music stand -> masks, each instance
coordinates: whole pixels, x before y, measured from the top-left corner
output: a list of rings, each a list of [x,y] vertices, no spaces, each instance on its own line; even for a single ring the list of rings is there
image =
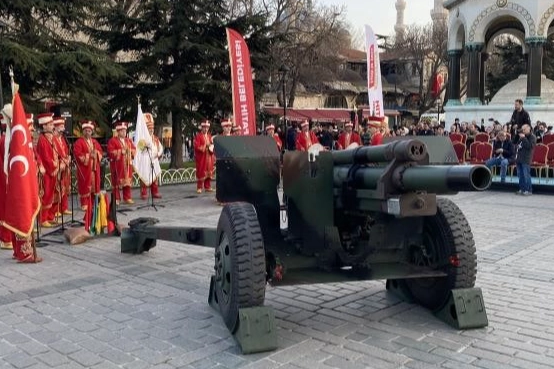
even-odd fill
[[[154,204],[154,197],[152,194],[152,192],[150,188],[149,195],[150,202],[149,204],[147,199],[147,205],[144,205],[137,207],[137,211],[138,210],[145,208],[153,207],[155,211],[158,211],[157,207],[165,207],[165,205],[159,204],[158,205]],[[151,149],[147,146],[146,145],[146,150],[147,150],[150,161],[151,169],[151,177],[152,181],[150,186],[152,186],[152,183],[154,183],[154,166],[152,157],[151,153]]]

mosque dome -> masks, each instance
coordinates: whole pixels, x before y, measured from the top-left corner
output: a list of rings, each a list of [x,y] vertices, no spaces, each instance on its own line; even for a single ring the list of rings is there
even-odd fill
[[[520,75],[518,78],[508,83],[499,90],[492,99],[489,104],[492,105],[512,105],[516,99],[521,99],[525,101],[527,93],[527,75]],[[554,104],[554,81],[550,79],[547,79],[545,75],[542,75],[541,84],[541,104]]]

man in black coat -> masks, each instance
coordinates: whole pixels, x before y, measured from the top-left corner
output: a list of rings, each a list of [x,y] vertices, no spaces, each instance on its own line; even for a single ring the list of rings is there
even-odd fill
[[[515,106],[510,122],[512,126],[512,132],[513,142],[516,143],[518,142],[518,134],[521,130],[522,126],[526,124],[531,125],[531,120],[529,114],[523,107],[523,101],[520,99],[515,99]]]
[[[514,160],[514,156],[515,152],[513,143],[509,140],[507,140],[507,136],[504,131],[500,131],[497,135],[494,141],[493,146],[493,157],[486,161],[485,165],[490,169],[494,166],[500,166],[500,172],[501,182],[505,184],[507,169],[508,165],[513,164]]]

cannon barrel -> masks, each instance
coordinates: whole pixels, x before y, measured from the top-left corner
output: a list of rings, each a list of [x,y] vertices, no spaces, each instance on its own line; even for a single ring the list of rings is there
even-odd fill
[[[384,145],[372,146],[363,146],[352,149],[336,151],[332,152],[334,165],[359,164],[363,164],[373,162],[387,162],[396,159],[402,161],[420,161],[424,159],[427,153],[426,145],[421,141],[416,139],[393,141]]]
[[[492,175],[488,168],[482,165],[466,165],[460,166],[456,165],[452,166],[442,165],[423,165],[421,166],[401,166],[395,169],[393,174],[391,183],[395,190],[402,192],[417,191],[425,191],[429,193],[443,194],[461,191],[482,191],[488,189],[492,181]],[[352,176],[354,187],[361,189],[375,189],[385,169],[384,167],[364,167],[356,168],[352,173],[352,168],[346,166],[334,168],[334,186],[339,187]]]

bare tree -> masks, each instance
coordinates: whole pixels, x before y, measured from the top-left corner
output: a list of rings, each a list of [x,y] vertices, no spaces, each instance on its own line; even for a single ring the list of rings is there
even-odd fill
[[[273,56],[276,63],[287,65],[289,69],[288,82],[289,89],[288,94],[288,106],[294,106],[297,89],[303,75],[310,74],[304,72],[311,71],[320,76],[331,75],[337,72],[339,50],[344,47],[346,32],[342,22],[342,8],[321,6],[316,8],[308,9],[302,9],[286,23],[281,23],[281,29],[286,30],[284,39],[275,45]]]
[[[419,113],[422,113],[434,106],[435,102],[435,98],[432,93],[433,83],[433,77],[443,68],[447,65],[447,28],[445,24],[440,23],[435,25],[430,24],[423,26],[415,25],[411,25],[407,27],[402,37],[395,40],[393,47],[391,49],[401,59],[412,64],[419,79],[418,87],[420,99]],[[440,93],[442,93],[446,85],[444,84]]]

